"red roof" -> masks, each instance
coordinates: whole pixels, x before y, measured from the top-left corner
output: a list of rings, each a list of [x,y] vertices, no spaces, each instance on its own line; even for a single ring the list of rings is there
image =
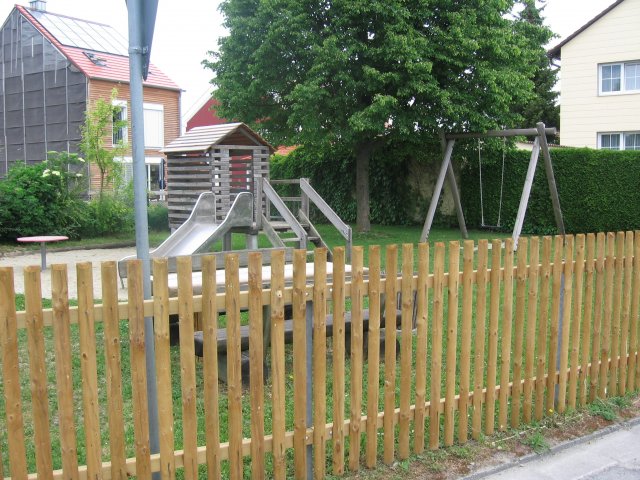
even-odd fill
[[[129,70],[129,57],[113,53],[101,52],[95,53],[95,57],[101,61],[95,63],[85,53],[93,53],[98,51],[64,44],[48,30],[35,18],[30,9],[20,5],[15,5],[19,12],[81,71],[90,79],[98,79],[118,82],[129,83],[130,79]],[[174,82],[151,63],[149,73],[144,85],[176,90],[181,90]],[[78,21],[99,25],[83,20]]]

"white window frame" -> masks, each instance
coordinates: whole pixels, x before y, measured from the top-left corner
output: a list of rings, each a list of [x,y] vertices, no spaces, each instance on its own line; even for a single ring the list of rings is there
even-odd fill
[[[160,104],[150,103],[144,103],[143,108],[144,112],[151,111],[160,112],[161,123],[157,136],[158,142],[150,142],[146,134],[145,137],[145,148],[152,149],[160,149],[164,147],[164,105]],[[151,134],[151,125],[147,125],[145,122],[145,133]],[[152,144],[157,143],[159,144]]]
[[[616,150],[617,151],[627,150],[625,143],[625,136],[631,134],[640,134],[640,131],[624,131],[622,132],[599,132],[597,135],[597,148],[600,149]],[[605,135],[614,136],[618,136],[619,140],[619,144],[620,148],[618,149],[612,149],[607,147],[603,148],[602,143],[602,137]],[[627,149],[630,150],[635,150],[633,149]]]
[[[146,187],[147,191],[152,191],[151,186],[151,177],[150,179],[152,165],[162,165],[163,157],[155,157],[145,156],[146,183]],[[116,157],[114,160],[117,162],[128,165],[133,165],[133,158],[130,156],[123,157]],[[132,176],[128,181],[132,181],[133,180]],[[124,180],[127,181],[126,174]],[[165,181],[166,184],[166,178]]]
[[[122,120],[126,121],[127,125],[121,128],[122,132],[122,143],[127,145],[128,141],[128,106],[126,100],[113,100],[112,105],[115,106],[120,107],[123,114],[122,116]],[[113,140],[115,132],[113,125],[112,126],[112,147],[117,145]]]
[[[606,63],[598,65],[598,91],[600,96],[619,95],[640,93],[640,85],[636,88],[628,88],[626,81],[625,69],[630,66],[640,65],[640,59],[635,61],[619,62]],[[603,85],[603,67],[616,66],[620,66],[621,75],[620,76],[620,91],[603,91],[602,87]]]

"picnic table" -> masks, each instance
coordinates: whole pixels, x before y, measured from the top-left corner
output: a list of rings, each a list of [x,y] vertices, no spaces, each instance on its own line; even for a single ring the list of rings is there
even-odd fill
[[[44,235],[40,236],[31,236],[21,237],[17,238],[17,241],[23,243],[41,243],[41,266],[42,270],[46,270],[46,243],[51,242],[56,242],[68,240],[68,236],[61,236]]]

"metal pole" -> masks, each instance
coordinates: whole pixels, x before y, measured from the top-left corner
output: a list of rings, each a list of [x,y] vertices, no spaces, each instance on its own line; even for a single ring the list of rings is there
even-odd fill
[[[134,207],[137,258],[142,260],[143,272],[143,290],[145,299],[151,298],[151,293],[147,204],[147,182],[144,150],[143,91],[142,79],[143,71],[143,54],[141,25],[142,21],[142,0],[127,0],[128,15],[129,47],[130,85],[133,169]],[[150,450],[152,454],[159,453],[158,413],[153,321],[152,317],[145,317],[145,337],[148,403]]]
[[[515,129],[495,130],[491,130],[484,132],[472,132],[450,133],[445,135],[446,140],[459,139],[494,137],[502,137],[525,136],[536,136],[540,134],[539,130],[536,128],[528,128],[526,129]],[[555,135],[557,132],[555,127],[544,128],[544,133],[548,135]]]

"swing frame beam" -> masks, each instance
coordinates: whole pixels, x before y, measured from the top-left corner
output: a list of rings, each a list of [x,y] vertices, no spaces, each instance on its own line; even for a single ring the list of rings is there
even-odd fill
[[[443,146],[443,159],[421,235],[420,242],[427,242],[437,207],[442,192],[445,176],[447,176],[452,190],[460,230],[463,237],[468,239],[468,235],[459,193],[454,176],[452,154],[456,140],[461,139],[497,137],[530,136],[536,137],[534,142],[512,235],[515,249],[516,248],[522,229],[540,152],[542,150],[545,167],[545,173],[547,180],[554,212],[555,219],[559,234],[565,235],[565,228],[551,158],[547,141],[547,135],[556,135],[556,128],[548,128],[540,121],[535,128],[519,129],[492,130],[481,133],[457,133],[441,134],[441,142]]]

